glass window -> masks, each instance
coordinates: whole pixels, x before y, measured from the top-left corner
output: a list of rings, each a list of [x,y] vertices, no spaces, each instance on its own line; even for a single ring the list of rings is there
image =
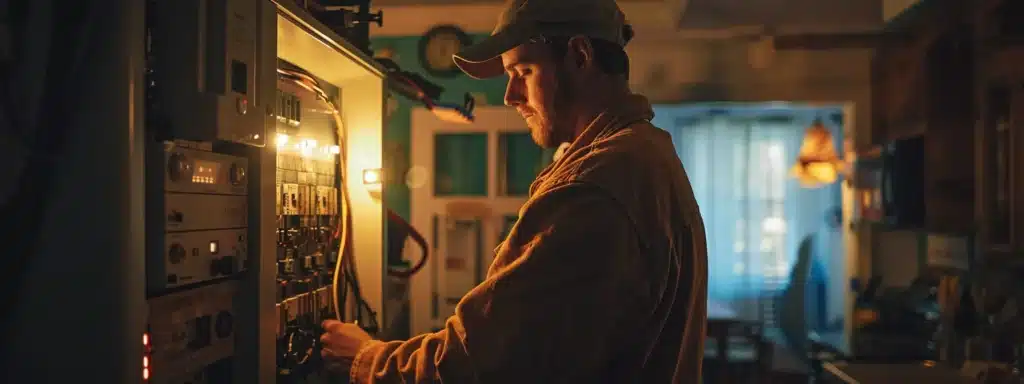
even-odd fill
[[[535,144],[528,132],[516,132],[514,133],[501,133],[499,137],[498,149],[499,151],[497,169],[499,193],[503,196],[526,196],[529,192],[529,188],[538,173],[552,161],[554,149],[543,149]]]
[[[487,196],[488,192],[487,139],[486,133],[460,133],[456,134],[439,134],[435,135],[434,174],[434,193],[438,196]]]

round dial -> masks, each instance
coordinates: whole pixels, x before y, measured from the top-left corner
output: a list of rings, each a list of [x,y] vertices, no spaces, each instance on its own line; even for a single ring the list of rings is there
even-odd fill
[[[435,76],[448,77],[456,75],[460,71],[455,65],[452,57],[463,48],[471,43],[470,37],[462,30],[454,26],[439,26],[431,30],[421,39],[419,49],[421,63],[426,70]]]
[[[172,264],[178,264],[182,262],[186,256],[186,251],[184,247],[177,243],[173,243],[170,247],[168,251],[168,261]]]
[[[190,179],[192,175],[192,165],[188,158],[183,153],[172,153],[168,159],[168,176],[172,182],[176,182]]]

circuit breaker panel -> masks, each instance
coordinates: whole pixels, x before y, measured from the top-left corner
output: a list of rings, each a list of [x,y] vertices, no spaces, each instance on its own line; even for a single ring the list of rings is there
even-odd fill
[[[343,163],[340,142],[342,138],[339,114],[335,101],[338,90],[329,84],[284,61],[279,61],[279,73],[274,144],[277,150],[276,191],[276,211],[278,223],[278,246],[277,250],[278,280],[277,308],[279,319],[277,330],[279,355],[278,372],[280,380],[289,382],[308,374],[320,333],[319,326],[325,318],[334,318],[335,272],[341,247],[345,247],[347,233],[341,192]]]
[[[375,269],[383,267],[384,208],[369,195],[347,193],[346,148],[367,167],[362,172],[379,168],[382,158],[381,144],[386,72],[370,58],[354,52],[348,43],[319,24],[305,9],[292,2],[257,0],[146,0],[145,156],[146,328],[142,338],[141,372],[144,383],[177,384],[274,383],[315,382],[324,371],[319,356],[320,324],[327,318],[356,321],[372,335],[378,328],[374,310],[384,290]],[[355,259],[371,282],[360,290]]]

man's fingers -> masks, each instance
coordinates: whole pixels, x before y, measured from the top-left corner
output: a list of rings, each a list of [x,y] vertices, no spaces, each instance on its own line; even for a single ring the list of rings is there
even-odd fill
[[[336,358],[337,356],[328,348],[322,348],[321,351],[321,357],[325,360],[331,360]]]
[[[326,333],[325,333],[321,335],[320,340],[321,344],[325,346],[329,346],[330,344],[330,334]]]
[[[325,320],[322,324],[323,329],[327,331],[332,331],[335,329],[339,329],[345,324],[337,320]]]

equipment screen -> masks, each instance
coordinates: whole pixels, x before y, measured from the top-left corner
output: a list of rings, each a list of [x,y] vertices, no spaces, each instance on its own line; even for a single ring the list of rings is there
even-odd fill
[[[217,176],[219,173],[219,169],[220,163],[198,160],[195,161],[195,171],[193,175],[193,182],[197,183],[212,184],[217,183]]]

